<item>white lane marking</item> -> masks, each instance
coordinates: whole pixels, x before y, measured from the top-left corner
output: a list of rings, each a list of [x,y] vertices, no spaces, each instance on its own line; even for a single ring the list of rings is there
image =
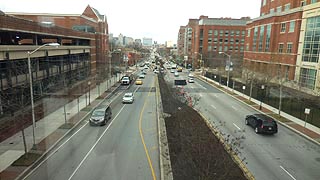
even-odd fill
[[[203,88],[204,89],[208,89],[206,88],[200,84],[199,83],[197,84]]]
[[[217,108],[213,105],[210,106],[215,109]]]
[[[296,180],[297,179],[293,177],[286,169],[281,166],[279,167],[288,174],[292,179]]]
[[[119,115],[122,111],[124,109],[125,105],[124,105],[113,119],[108,126],[103,132],[99,138],[92,147],[80,163],[68,179],[69,180],[71,180],[75,174],[87,158],[92,151],[96,146],[101,139],[105,134],[109,128],[113,123],[115,120]]]
[[[204,97],[203,96],[200,92],[199,95],[200,97]]]
[[[218,97],[218,95],[216,94],[213,95],[216,97]]]
[[[233,109],[237,111],[239,109],[235,108],[237,107],[231,106]]]
[[[237,129],[241,130],[241,128],[234,123],[233,124]]]

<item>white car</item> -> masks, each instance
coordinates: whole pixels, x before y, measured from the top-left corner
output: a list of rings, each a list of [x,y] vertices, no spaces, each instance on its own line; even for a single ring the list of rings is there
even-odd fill
[[[156,69],[155,68],[154,73],[158,74],[160,72],[158,71],[160,70]]]
[[[194,83],[194,78],[192,77],[191,76],[188,80],[189,83]]]
[[[125,93],[122,100],[122,103],[133,103],[134,99],[134,97],[133,93]]]
[[[145,77],[145,75],[144,74],[140,74],[139,77],[140,79],[144,79]]]
[[[178,77],[179,75],[178,71],[177,73],[176,71],[174,74],[175,77]]]

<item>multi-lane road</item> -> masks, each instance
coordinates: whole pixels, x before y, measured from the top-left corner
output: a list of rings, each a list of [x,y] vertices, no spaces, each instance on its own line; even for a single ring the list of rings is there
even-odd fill
[[[216,88],[196,78],[194,83],[188,83],[183,89],[194,97],[198,97],[199,101],[195,108],[199,110],[206,118],[220,130],[225,138],[234,143],[234,146],[239,152],[240,157],[257,180],[313,180],[320,179],[320,147],[288,129],[282,125],[278,125],[279,130],[277,134],[273,135],[268,135],[256,134],[253,129],[245,124],[244,119],[247,114],[260,113],[249,107],[243,103],[233,98]],[[173,73],[167,72],[166,78],[169,83],[173,82],[174,77]],[[180,78],[187,79],[187,71],[179,74]]]
[[[88,122],[89,116],[75,129],[73,134],[68,137],[49,153],[43,162],[31,171],[24,179],[36,180],[51,179],[58,179],[56,180],[67,179],[85,180],[92,179],[115,179],[119,180],[136,179],[142,180],[159,179],[160,173],[158,143],[158,135],[157,120],[155,74],[150,71],[147,74],[143,84],[138,86],[133,83],[128,89],[121,88],[110,98],[103,101],[101,105],[110,105],[112,109],[112,119],[104,126],[90,126]],[[133,104],[122,104],[122,97],[125,92],[134,92],[135,100]]]
[[[102,102],[102,105],[110,104],[113,113],[112,118],[106,126],[96,127],[88,125],[88,117],[67,137],[54,148],[41,163],[30,172],[24,179],[150,179],[160,179],[158,136],[155,80],[156,76],[151,70],[143,81],[143,85],[138,86],[134,84],[127,89],[120,88],[113,96]],[[257,180],[301,180],[311,180],[320,179],[320,147],[279,124],[279,132],[274,135],[267,135],[255,134],[253,129],[245,125],[244,120],[246,115],[258,112],[205,82],[195,78],[195,83],[188,83],[183,89],[194,97],[200,97],[196,107],[214,126],[220,130],[224,137],[234,144],[233,148],[239,152],[239,156]],[[122,97],[125,92],[134,92],[135,100],[133,104],[121,104]],[[171,84],[175,78],[173,73],[166,71],[165,79]],[[179,78],[187,78],[188,74],[184,69]]]

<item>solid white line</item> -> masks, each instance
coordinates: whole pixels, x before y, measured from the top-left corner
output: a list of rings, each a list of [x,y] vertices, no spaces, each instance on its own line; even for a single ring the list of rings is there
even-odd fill
[[[114,121],[118,116],[124,108],[127,105],[124,105],[113,119],[108,126],[103,132],[102,134],[92,147],[80,163],[68,179],[69,180],[71,180],[75,174],[87,158],[92,151],[96,146],[101,139],[105,134]]]
[[[200,84],[199,83],[197,84],[203,88],[204,89],[208,89],[206,88]]]
[[[242,129],[234,123],[233,124],[234,126],[240,130]]]
[[[233,109],[237,111],[237,108],[233,106],[231,106]]]
[[[217,108],[213,105],[210,106],[215,109]]]
[[[288,174],[292,179],[296,180],[297,179],[293,177],[286,169],[281,166],[279,167]]]

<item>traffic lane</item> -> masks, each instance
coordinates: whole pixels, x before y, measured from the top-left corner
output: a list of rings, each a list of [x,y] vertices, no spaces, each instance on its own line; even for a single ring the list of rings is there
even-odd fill
[[[225,134],[233,134],[235,138],[237,133],[239,137],[243,137],[245,138],[242,143],[245,147],[244,151],[240,152],[248,155],[242,155],[242,157],[247,159],[248,162],[252,162],[248,166],[252,165],[250,169],[254,169],[254,173],[258,174],[259,179],[270,179],[271,174],[275,174],[277,178],[292,178],[287,169],[293,170],[294,176],[307,178],[307,177],[319,179],[319,175],[316,170],[319,165],[319,161],[314,157],[319,157],[320,153],[319,150],[319,146],[316,145],[281,125],[278,126],[279,131],[275,136],[257,135],[252,128],[244,124],[244,118],[246,114],[259,113],[253,109],[234,99],[225,95],[221,95],[217,97],[209,93],[203,99],[205,102],[198,103],[204,108],[209,106],[209,104],[214,104],[215,108],[209,111],[210,117],[214,116],[213,120],[217,120],[216,123],[222,121],[227,122],[223,125],[221,125],[220,129],[224,129]],[[265,167],[258,167],[257,164],[261,165]],[[272,169],[267,173],[266,169]],[[254,155],[258,153],[258,158]],[[265,159],[270,159],[269,163]],[[309,152],[307,154],[302,152]],[[275,168],[269,168],[271,167],[277,167]]]
[[[103,137],[84,162],[72,177],[72,179],[145,179],[151,179],[152,176],[148,162],[141,139],[139,129],[140,112],[142,111],[148,92],[138,90],[135,94],[135,103],[126,105],[121,112],[112,126],[113,126]],[[144,116],[142,121],[142,123],[146,122]],[[156,170],[157,174],[159,174],[159,170]],[[157,139],[155,137],[156,142],[157,144]],[[146,144],[150,144],[147,141]]]
[[[72,135],[63,142],[49,154],[47,158],[27,176],[26,175],[25,179],[66,179],[81,160],[85,155],[85,154],[90,148],[94,143],[96,139],[100,137],[103,131],[108,125],[110,122],[110,120],[106,126],[97,127],[93,127],[88,124],[89,116],[82,121],[87,123],[81,127]],[[117,104],[113,102],[118,99],[122,98],[120,91],[114,98],[111,103],[111,107],[113,107],[113,113],[117,113],[121,107]],[[109,104],[111,100],[107,100],[102,102],[102,104]]]

